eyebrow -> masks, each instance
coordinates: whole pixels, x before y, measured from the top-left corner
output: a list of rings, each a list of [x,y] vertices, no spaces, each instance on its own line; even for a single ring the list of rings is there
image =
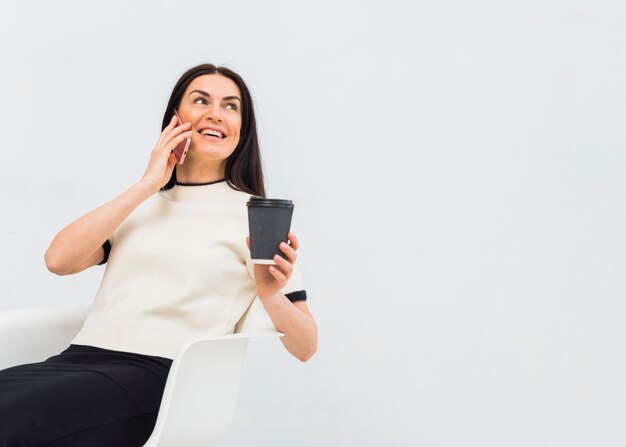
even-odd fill
[[[189,95],[190,95],[195,92],[199,93],[207,97],[210,97],[210,94],[204,91],[200,90],[194,90],[192,91],[191,91]],[[221,99],[226,100],[231,100],[235,99],[241,102],[241,100],[238,96],[232,95],[231,96],[227,96]]]

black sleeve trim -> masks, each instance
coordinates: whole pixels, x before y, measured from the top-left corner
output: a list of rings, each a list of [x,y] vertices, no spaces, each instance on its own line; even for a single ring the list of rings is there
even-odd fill
[[[307,299],[307,295],[305,290],[301,290],[301,291],[292,292],[285,295],[291,302],[302,301],[306,301]]]
[[[109,254],[111,250],[111,245],[108,239],[103,243],[103,245],[102,246],[104,250],[104,256],[103,260],[97,265],[102,265],[106,263],[108,260]]]

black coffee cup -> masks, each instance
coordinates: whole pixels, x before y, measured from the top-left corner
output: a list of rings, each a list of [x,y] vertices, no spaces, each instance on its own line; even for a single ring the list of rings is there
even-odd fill
[[[280,250],[279,245],[282,242],[288,243],[288,233],[290,229],[294,205],[291,200],[265,198],[256,196],[252,196],[247,203],[250,241],[250,247],[252,262],[258,264],[277,264],[273,259],[274,255],[278,255],[285,258],[285,254]]]

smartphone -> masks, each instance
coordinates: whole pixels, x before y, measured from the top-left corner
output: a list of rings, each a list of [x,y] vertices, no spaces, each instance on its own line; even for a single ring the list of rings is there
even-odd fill
[[[191,138],[187,138],[177,145],[173,152],[176,158],[179,165],[183,164],[191,142]],[[182,125],[184,124],[179,114],[175,108],[174,112],[177,118],[178,125]]]

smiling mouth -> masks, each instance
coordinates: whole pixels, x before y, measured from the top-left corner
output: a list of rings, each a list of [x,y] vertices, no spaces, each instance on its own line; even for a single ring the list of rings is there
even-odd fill
[[[227,136],[226,135],[221,129],[207,127],[203,127],[196,131],[201,135],[204,136],[212,136],[216,138],[223,139]]]
[[[200,137],[201,137],[204,139],[211,141],[220,141],[226,138],[224,137],[220,137],[209,134],[200,134],[199,132]]]

